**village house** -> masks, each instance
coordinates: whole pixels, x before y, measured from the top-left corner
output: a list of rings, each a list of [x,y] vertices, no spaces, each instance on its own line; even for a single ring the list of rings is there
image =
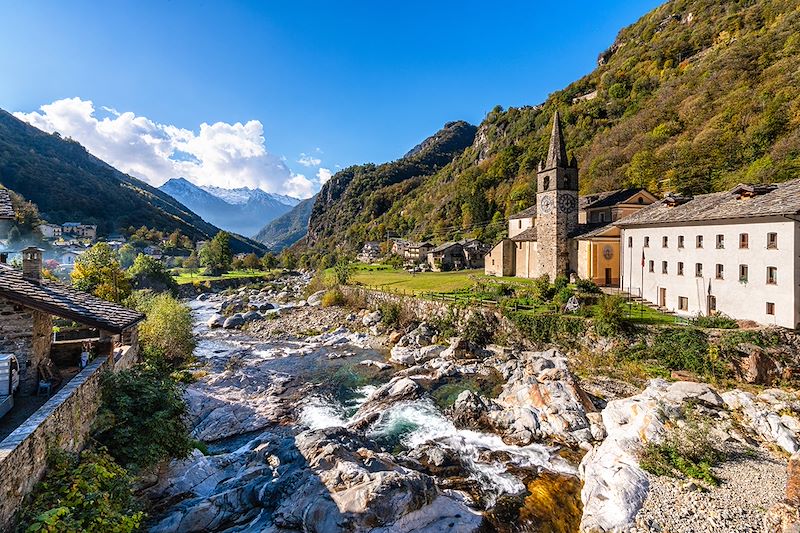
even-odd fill
[[[392,245],[389,251],[393,254],[403,257],[406,255],[408,246],[411,243],[405,239],[395,238],[392,241]]]
[[[378,259],[381,255],[380,244],[374,241],[367,241],[363,246],[361,252],[357,255],[357,259],[361,262],[366,263],[371,263]]]
[[[434,272],[460,270],[465,268],[465,263],[463,247],[460,243],[450,241],[442,244],[432,249],[427,256],[429,265]]]
[[[14,354],[19,362],[21,390],[23,394],[35,393],[41,380],[47,382],[57,378],[58,369],[51,358],[51,351],[54,347],[53,318],[57,316],[97,330],[97,337],[93,339],[96,355],[112,356],[115,345],[133,345],[137,343],[137,324],[145,318],[142,314],[75,289],[61,283],[42,278],[42,250],[34,247],[22,250],[22,270],[17,270],[6,264],[0,262],[0,353]],[[80,350],[80,343],[74,347],[76,363]]]
[[[420,242],[408,242],[405,249],[403,256],[405,260],[415,263],[425,262],[427,259],[428,253],[435,248],[434,244],[427,241]]]
[[[83,239],[96,240],[97,236],[97,225],[85,224],[77,222],[67,222],[62,225],[62,234],[65,236],[72,236]]]
[[[568,160],[558,112],[554,116],[547,160],[539,165],[537,176],[537,191],[536,204],[510,217],[508,224],[508,237],[499,242],[485,257],[485,271],[486,275],[531,278],[547,275],[551,280],[560,275],[576,275],[583,279],[590,279],[602,286],[618,286],[620,275],[619,228],[610,223],[638,211],[657,200],[652,194],[641,188],[618,190],[579,197],[578,167],[575,158]]]
[[[775,185],[740,185],[729,191],[686,197],[670,195],[615,223],[621,231],[623,278],[621,284],[623,288],[680,315],[689,316],[723,313],[734,318],[793,328],[800,327],[800,178]]]
[[[71,272],[74,268],[77,260],[84,252],[86,250],[72,248],[68,248],[57,252],[56,260],[59,264],[59,268],[67,272]]]
[[[61,238],[62,234],[62,226],[55,224],[43,223],[38,226],[38,229],[44,238],[50,240],[57,239]]]
[[[7,189],[0,187],[0,220],[15,220],[15,214],[9,192]]]

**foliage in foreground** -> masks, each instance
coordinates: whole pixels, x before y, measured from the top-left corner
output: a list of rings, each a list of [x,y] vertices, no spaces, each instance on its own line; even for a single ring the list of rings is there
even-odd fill
[[[713,466],[724,460],[725,456],[716,446],[709,433],[709,421],[691,414],[686,417],[685,425],[670,429],[664,439],[658,443],[648,442],[642,451],[640,458],[640,466],[646,471],[659,476],[670,476],[675,477],[681,474],[689,478],[698,479],[715,486],[719,484],[719,480],[712,471]]]
[[[107,448],[119,464],[133,470],[146,467],[168,458],[185,458],[194,447],[185,420],[186,408],[180,388],[169,376],[154,370],[137,367],[132,369],[106,374],[102,382],[102,405],[96,420],[96,440]]]
[[[71,274],[72,282],[75,288],[93,294],[98,297],[111,301],[120,302],[131,294],[130,281],[121,266],[113,249],[106,243],[101,242],[96,244],[76,259],[75,266]]]
[[[154,295],[144,292],[138,292],[129,300],[130,304],[138,310],[146,314],[147,318],[141,325],[139,329],[139,338],[146,360],[150,363],[166,369],[175,369],[190,361],[196,344],[192,331],[192,320],[191,313],[188,307],[167,293]]]
[[[585,334],[588,325],[584,318],[560,314],[535,314],[524,312],[511,312],[507,315],[525,337],[535,343],[550,343],[558,341],[569,343]]]
[[[671,328],[660,328],[658,334],[653,337],[651,344],[641,342],[622,350],[620,355],[626,359],[643,361],[651,360],[669,370],[686,370],[709,379],[725,377],[728,372],[723,355],[717,345],[709,343],[708,335],[700,329],[688,327],[675,327]]]
[[[622,297],[615,295],[603,295],[598,299],[594,314],[594,327],[598,334],[602,336],[613,336],[619,334],[623,329],[625,325],[625,303]]]
[[[18,532],[75,532],[104,533],[108,532],[127,533],[140,530],[145,517],[133,495],[131,485],[132,481],[125,469],[120,466],[104,451],[85,451],[80,454],[70,454],[59,450],[51,453],[48,459],[48,469],[42,481],[38,483],[20,510]]]

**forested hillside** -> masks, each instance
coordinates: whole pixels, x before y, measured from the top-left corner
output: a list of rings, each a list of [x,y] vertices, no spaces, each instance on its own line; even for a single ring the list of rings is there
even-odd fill
[[[506,109],[497,106],[483,121],[471,146],[438,172],[372,189],[358,203],[352,195],[338,199],[364,208],[338,211],[339,216],[329,232],[317,231],[311,245],[328,248],[340,243],[357,246],[356,240],[379,239],[388,231],[440,241],[468,233],[492,242],[503,234],[506,216],[534,202],[533,179],[537,162],[545,157],[550,123],[554,109],[560,110],[569,151],[578,158],[583,193],[640,185],[656,193],[675,191],[693,194],[725,189],[739,182],[774,182],[800,176],[800,3],[795,0],[730,1],[676,0],[665,3],[622,31],[609,49],[600,54],[596,70],[535,106]],[[329,181],[332,190],[351,180],[349,168]],[[374,167],[370,172],[378,182],[384,167]],[[321,195],[317,205],[332,201]]]
[[[307,235],[307,228],[312,208],[316,199],[316,196],[303,200],[286,213],[268,223],[256,234],[254,238],[267,246],[273,251],[278,252],[296,243]]]
[[[167,194],[139,180],[121,172],[88,153],[84,147],[75,141],[43,132],[0,109],[0,184],[20,194],[37,205],[43,218],[54,223],[73,221],[97,224],[100,235],[135,227],[145,226],[167,232],[177,229],[195,239],[205,239],[217,233],[218,228],[204,221],[196,214]],[[263,251],[262,244],[234,235],[230,244],[236,252]]]
[[[423,178],[432,174],[449,163],[474,141],[476,127],[462,121],[446,124],[444,128],[421,143],[398,160],[380,165],[369,164],[352,166],[338,172],[323,186],[314,203],[308,227],[308,242],[313,245],[324,245],[330,237],[351,246],[357,246],[366,237],[365,228],[369,225],[372,233],[382,237],[383,228],[372,225],[373,221],[385,213],[401,198],[418,186]]]

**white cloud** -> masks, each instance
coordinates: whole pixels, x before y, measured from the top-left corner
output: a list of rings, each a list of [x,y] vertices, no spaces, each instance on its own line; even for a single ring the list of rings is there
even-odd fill
[[[332,176],[332,170],[322,167],[317,171],[317,177],[320,185],[324,185]]]
[[[223,187],[257,187],[268,191],[304,198],[313,195],[319,185],[302,175],[293,173],[281,158],[268,152],[265,142],[263,124],[257,120],[233,124],[222,122],[200,125],[199,132],[153,121],[149,118],[103,106],[101,110],[111,115],[99,118],[92,101],[76,97],[60,100],[41,106],[40,112],[13,113],[19,118],[42,130],[73,138],[85,146],[90,152],[118,169],[158,186],[170,178],[182,176],[200,185],[211,185]]]
[[[303,153],[301,153],[299,158],[297,162],[302,165],[306,167],[315,167],[320,165],[322,161],[320,158],[310,155]]]

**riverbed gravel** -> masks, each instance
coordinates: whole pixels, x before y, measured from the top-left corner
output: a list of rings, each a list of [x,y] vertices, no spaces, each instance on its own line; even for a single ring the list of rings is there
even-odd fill
[[[763,529],[763,517],[766,510],[783,499],[786,476],[787,460],[765,449],[736,444],[728,446],[729,459],[716,467],[713,472],[722,480],[718,487],[703,487],[701,482],[649,475],[650,490],[643,507],[636,518],[637,527],[631,533],[659,532],[668,533],[761,533]]]

